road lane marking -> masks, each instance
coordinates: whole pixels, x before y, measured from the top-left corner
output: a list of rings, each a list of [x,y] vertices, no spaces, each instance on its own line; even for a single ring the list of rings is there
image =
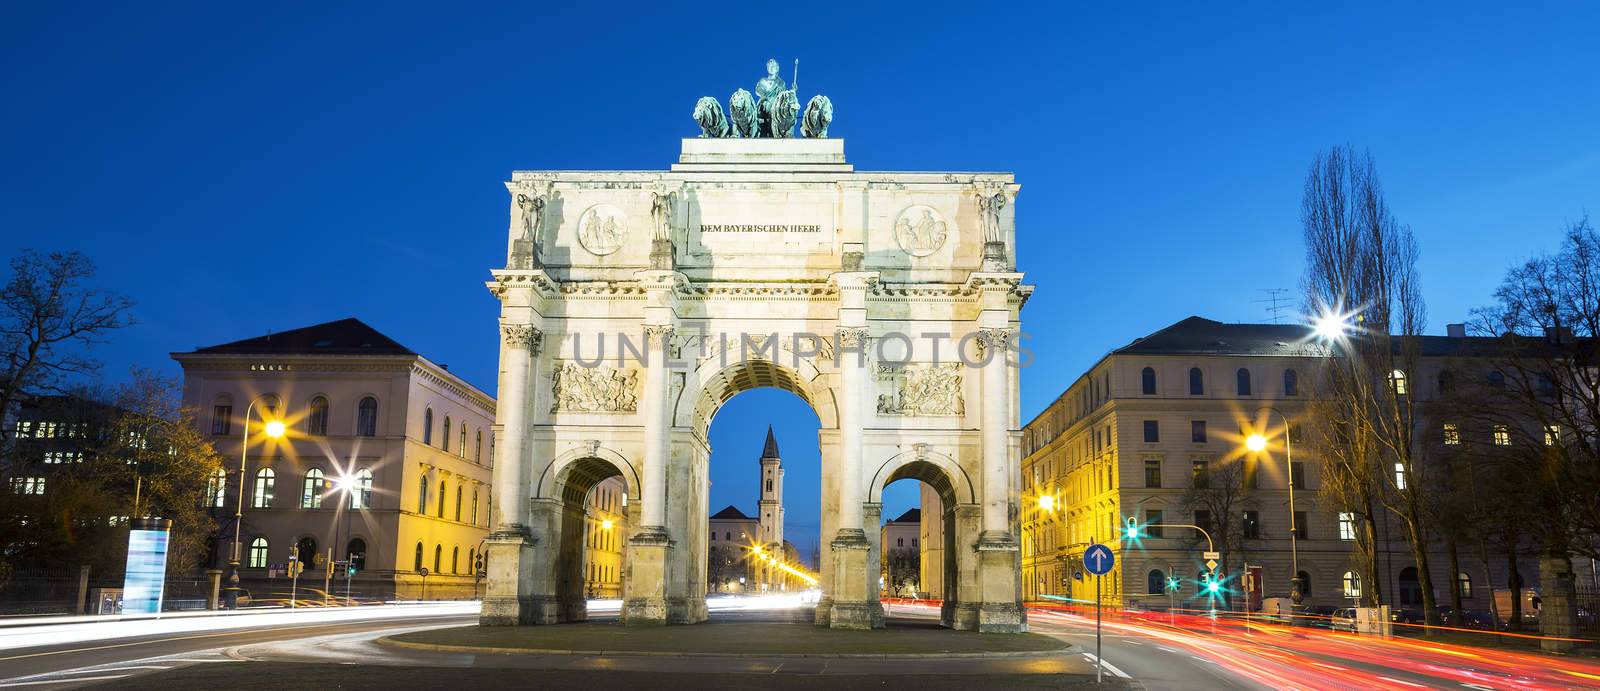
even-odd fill
[[[346,622],[321,623],[306,625],[260,628],[248,628],[232,629],[220,632],[154,639],[71,649],[50,651],[0,657],[0,662],[38,657],[102,650],[186,640],[257,634],[264,630],[288,631],[306,629],[333,628],[379,622],[384,620],[359,619]]]
[[[1426,685],[1394,678],[1385,676],[1377,676],[1378,679],[1390,682],[1416,687],[1426,688]]]
[[[1196,660],[1220,666],[1220,663],[1210,659],[1195,655],[1190,655],[1190,657]]]
[[[1462,683],[1461,686],[1468,688],[1476,689],[1480,691],[1495,691],[1492,687],[1471,683]]]
[[[1159,644],[1155,646],[1164,651],[1174,654],[1183,654],[1183,652],[1179,650],[1167,646],[1159,645]]]
[[[69,679],[56,679],[32,681],[4,683],[0,683],[0,688],[43,685],[50,684],[64,684],[117,679],[126,677],[131,675],[122,674],[124,675],[113,675],[93,677],[80,677]]]
[[[124,665],[120,666],[99,668],[92,667],[61,671],[52,673],[57,675],[72,674],[118,672],[136,670],[164,670],[171,669],[171,666],[149,665]]]
[[[1085,657],[1089,658],[1091,662],[1097,662],[1114,675],[1120,678],[1129,679],[1133,678],[1110,663],[1103,660],[1097,660],[1093,654],[1088,653],[1084,653]]]

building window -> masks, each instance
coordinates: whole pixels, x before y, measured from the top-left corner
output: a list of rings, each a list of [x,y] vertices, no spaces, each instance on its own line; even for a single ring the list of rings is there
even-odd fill
[[[459,435],[458,440],[457,453],[460,457],[465,458],[467,451],[467,446],[468,432],[467,425],[464,423],[459,426]]]
[[[1207,461],[1197,459],[1191,461],[1192,477],[1191,476],[1192,487],[1199,489],[1209,488],[1209,465]]]
[[[1207,441],[1206,426],[1206,421],[1202,420],[1196,420],[1191,422],[1191,440],[1195,443],[1204,443]]]
[[[1402,396],[1407,395],[1407,390],[1406,373],[1400,369],[1394,369],[1391,373],[1391,378],[1390,382],[1393,393],[1398,396]]]
[[[1452,446],[1461,444],[1460,429],[1456,423],[1443,423],[1443,444]]]
[[[441,573],[442,559],[442,544],[436,546],[433,559],[433,574]]]
[[[1506,425],[1498,424],[1493,426],[1493,443],[1497,446],[1509,446],[1511,442],[1509,433],[1509,429]]]
[[[431,446],[433,434],[432,432],[433,420],[433,413],[430,407],[425,410],[423,421],[423,443]]]
[[[314,509],[321,508],[323,495],[326,488],[326,483],[323,472],[319,469],[314,468],[307,471],[304,477],[301,508]]]
[[[252,508],[262,509],[271,507],[274,498],[275,478],[274,471],[270,468],[262,468],[257,472],[254,482]]]
[[[1457,586],[1461,599],[1471,599],[1473,595],[1472,585],[1470,576],[1464,572],[1458,572],[1457,581]]]
[[[1154,395],[1157,393],[1156,386],[1156,373],[1152,367],[1144,367],[1141,372],[1142,395]]]
[[[419,493],[417,509],[417,513],[425,516],[427,512],[429,488],[430,484],[425,472],[419,480]]]
[[[1296,539],[1301,540],[1307,540],[1309,531],[1308,522],[1308,514],[1304,511],[1294,511],[1293,516],[1294,521],[1293,532]]]
[[[1260,539],[1260,530],[1259,511],[1249,510],[1244,512],[1242,530],[1244,539]]]
[[[1546,446],[1555,446],[1559,443],[1560,435],[1560,425],[1548,424],[1544,426],[1544,442]]]
[[[446,481],[441,480],[439,484],[439,497],[437,509],[437,517],[441,519],[445,517],[445,513],[447,493],[447,486]]]
[[[317,396],[312,399],[309,405],[309,410],[307,418],[307,434],[314,436],[326,436],[328,427],[328,417],[329,403],[325,397]]]
[[[450,572],[453,574],[459,573],[459,545],[452,548],[452,559],[451,563],[452,567]]]
[[[363,468],[355,476],[355,487],[350,496],[350,508],[358,510],[371,508],[373,481],[373,474],[371,470]]]
[[[471,512],[470,511],[471,524],[475,526],[478,525],[478,514],[479,494],[477,490],[475,489],[472,495]]]
[[[1149,572],[1147,576],[1147,587],[1146,592],[1151,595],[1162,594],[1166,592],[1166,576],[1164,572],[1158,569],[1154,569]]]
[[[483,434],[480,428],[476,433],[473,457],[474,463],[481,464],[482,460]]]
[[[369,396],[361,399],[358,405],[356,431],[356,435],[363,437],[376,437],[376,432],[378,412],[378,403],[376,399]]]
[[[1212,531],[1212,522],[1210,512],[1206,510],[1195,510],[1193,519],[1196,526],[1203,530],[1208,532]]]
[[[1356,539],[1355,520],[1353,513],[1345,512],[1340,512],[1338,515],[1339,539],[1345,541],[1352,541]]]
[[[441,451],[449,452],[450,448],[449,443],[451,440],[451,419],[447,414],[443,421],[443,426],[441,442]]]
[[[218,508],[225,506],[226,498],[227,475],[225,470],[218,468],[211,475],[208,481],[207,490],[208,506]]]
[[[81,452],[73,451],[46,451],[43,455],[42,459],[45,464],[52,465],[75,463],[82,462],[83,456]]]
[[[1303,462],[1294,462],[1290,464],[1291,476],[1291,482],[1294,487],[1298,487],[1304,489],[1309,489],[1306,484],[1305,479],[1305,467]]]
[[[26,476],[24,477],[15,477],[11,479],[12,493],[27,495],[44,495],[46,478],[41,476]]]
[[[1450,393],[1453,387],[1454,377],[1453,373],[1448,370],[1442,370],[1438,375],[1437,380],[1438,388],[1440,395]]]
[[[1237,394],[1240,396],[1247,396],[1251,395],[1251,380],[1249,371],[1244,368],[1239,368],[1236,373],[1236,382]]]
[[[232,408],[231,404],[218,404],[213,407],[212,427],[211,431],[211,435],[224,436],[231,433],[231,418]]]
[[[1396,462],[1393,466],[1394,478],[1394,483],[1397,490],[1406,490],[1406,477],[1404,464],[1400,462]]]
[[[904,538],[897,538],[897,547],[904,547]]]
[[[414,555],[414,571],[419,572],[424,568],[424,548],[423,543],[419,541],[415,546]]]
[[[1283,380],[1284,392],[1285,396],[1298,396],[1298,377],[1295,369],[1288,369],[1284,371]]]
[[[1159,422],[1156,420],[1143,420],[1144,441],[1147,443],[1155,443],[1159,442]]]
[[[1204,394],[1203,374],[1199,368],[1191,368],[1189,371],[1189,384],[1190,394],[1197,396]]]
[[[1360,598],[1362,593],[1361,581],[1360,577],[1351,571],[1346,571],[1343,575],[1343,593],[1346,598]]]
[[[1147,488],[1157,488],[1161,487],[1161,459],[1145,459],[1145,483]]]
[[[456,502],[454,516],[454,521],[461,522],[463,490],[463,486],[459,485],[456,494]]]
[[[1146,510],[1146,528],[1145,532],[1149,537],[1159,539],[1164,537],[1164,528],[1160,527],[1163,524],[1164,514],[1163,510]]]
[[[353,538],[347,544],[346,558],[349,566],[359,571],[365,571],[365,556],[366,546],[364,540],[360,538]]]
[[[269,547],[267,539],[263,537],[256,537],[251,540],[248,555],[248,568],[266,568],[268,564],[269,554]]]

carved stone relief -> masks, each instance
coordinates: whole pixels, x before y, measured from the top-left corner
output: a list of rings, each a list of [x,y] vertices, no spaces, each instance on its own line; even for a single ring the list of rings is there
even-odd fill
[[[916,257],[928,256],[939,250],[945,243],[949,233],[949,225],[938,211],[926,205],[912,205],[903,210],[895,222],[894,235],[901,248],[909,254]]]
[[[580,218],[578,228],[579,241],[586,251],[598,256],[605,256],[618,250],[625,242],[627,235],[627,218],[620,209],[608,204],[598,204],[586,210]]]
[[[934,363],[936,364],[879,365],[880,392],[877,407],[878,413],[886,415],[921,416],[959,416],[965,414],[964,397],[962,389],[962,365],[958,363]]]
[[[630,413],[637,411],[638,399],[639,377],[637,370],[620,370],[610,367],[584,367],[572,361],[556,362],[552,380],[552,412],[587,412]]]

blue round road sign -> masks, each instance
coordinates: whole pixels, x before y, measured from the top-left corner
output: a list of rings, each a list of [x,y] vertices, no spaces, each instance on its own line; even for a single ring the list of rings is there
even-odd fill
[[[1114,565],[1114,555],[1108,547],[1102,544],[1096,544],[1091,546],[1085,551],[1083,559],[1087,570],[1094,575],[1103,575],[1111,571]]]

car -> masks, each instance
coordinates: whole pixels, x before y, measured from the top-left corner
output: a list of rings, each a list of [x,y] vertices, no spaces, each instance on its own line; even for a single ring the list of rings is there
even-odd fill
[[[1426,621],[1421,610],[1405,608],[1398,608],[1390,610],[1390,621],[1395,623],[1412,624],[1421,624]]]
[[[1493,614],[1486,610],[1463,609],[1460,614],[1460,621],[1455,623],[1452,619],[1453,608],[1447,607],[1438,607],[1439,616],[1442,623],[1447,626],[1453,625],[1465,628],[1482,629],[1493,629],[1495,620]]]
[[[1330,616],[1330,629],[1337,631],[1341,631],[1354,633],[1357,629],[1356,618],[1356,612],[1354,608],[1337,608]]]
[[[1297,625],[1311,628],[1332,629],[1334,621],[1333,617],[1339,608],[1329,606],[1308,606],[1299,609],[1296,614],[1295,624]]]

